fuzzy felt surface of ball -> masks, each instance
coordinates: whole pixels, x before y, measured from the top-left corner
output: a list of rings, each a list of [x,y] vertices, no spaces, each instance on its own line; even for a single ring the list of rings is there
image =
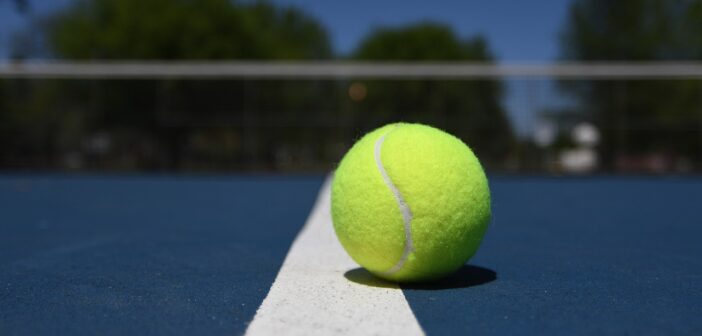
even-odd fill
[[[339,240],[352,259],[375,275],[388,280],[400,282],[427,281],[443,277],[455,271],[475,254],[487,229],[491,214],[490,193],[487,178],[479,161],[469,147],[459,139],[439,129],[420,124],[394,123],[374,130],[357,141],[344,157],[335,172],[333,180],[331,209],[334,228]]]

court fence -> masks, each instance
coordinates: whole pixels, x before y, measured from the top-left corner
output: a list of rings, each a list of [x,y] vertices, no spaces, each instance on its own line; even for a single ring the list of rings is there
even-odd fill
[[[576,174],[599,173],[699,173],[702,169],[702,63],[573,63],[545,64],[289,62],[0,62],[0,170],[226,172],[230,171],[317,172],[332,170],[345,151],[365,132],[389,122],[421,122],[447,130],[468,143],[488,169],[494,172]]]

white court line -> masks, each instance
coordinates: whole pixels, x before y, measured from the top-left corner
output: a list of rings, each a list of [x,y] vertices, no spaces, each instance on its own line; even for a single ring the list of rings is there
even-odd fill
[[[423,331],[410,308],[401,289],[397,285],[370,277],[364,272],[354,271],[357,277],[369,284],[357,283],[346,278],[344,274],[359,267],[345,252],[336,238],[332,226],[330,212],[330,182],[328,178],[321,190],[316,203],[306,224],[294,242],[267,296],[258,310],[246,333],[249,335],[422,335]]]

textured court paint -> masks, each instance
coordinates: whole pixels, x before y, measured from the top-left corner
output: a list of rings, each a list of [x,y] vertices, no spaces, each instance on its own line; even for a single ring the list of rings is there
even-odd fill
[[[476,286],[470,276],[447,283],[403,289],[417,318],[427,334],[486,335],[702,335],[702,217],[700,213],[702,201],[702,178],[638,178],[604,177],[580,178],[535,178],[491,176],[494,218],[480,251],[469,263],[496,271],[497,280]],[[476,279],[486,272],[472,272]]]
[[[293,244],[274,283],[247,331],[247,335],[403,335],[421,335],[422,331],[398,286],[377,280],[373,281],[378,287],[358,283],[347,279],[343,274],[358,267],[342,249],[334,235],[329,211],[330,207],[330,189],[328,184],[322,188],[316,205],[311,213],[307,223]]]
[[[255,177],[251,176],[189,177],[138,176],[80,177],[22,175],[18,176],[0,176],[0,335],[201,335],[242,335],[271,285],[296,235],[304,223],[324,177]]]
[[[292,242],[308,215],[323,178],[275,177],[223,177],[174,179],[162,177],[61,178],[26,176],[0,176],[0,335],[27,334],[241,334],[265,296]],[[595,334],[702,335],[702,247],[699,203],[702,198],[702,178],[635,178],[601,177],[573,179],[506,177],[491,177],[495,218],[480,250],[470,263],[497,271],[497,280],[479,285],[486,272],[473,269],[458,273],[461,277],[432,285],[405,287],[403,291],[418,321],[428,334],[532,335]]]

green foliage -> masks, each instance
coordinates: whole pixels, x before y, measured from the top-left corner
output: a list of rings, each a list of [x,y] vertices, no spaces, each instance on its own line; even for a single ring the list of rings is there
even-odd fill
[[[331,50],[325,31],[317,22],[294,9],[278,9],[264,3],[249,5],[236,4],[228,0],[149,0],[81,0],[68,10],[52,18],[48,35],[53,51],[62,58],[83,59],[93,58],[110,59],[277,59],[327,58],[331,56]]]
[[[251,80],[243,81],[117,81],[100,80],[92,81],[36,82],[12,102],[13,128],[27,134],[27,153],[82,151],[86,140],[97,134],[109,134],[115,142],[112,157],[119,157],[120,152],[141,157],[125,160],[141,162],[126,169],[157,167],[172,169],[184,168],[181,158],[192,146],[206,148],[209,161],[221,167],[233,160],[266,161],[266,155],[277,150],[272,143],[254,140],[252,135],[265,132],[257,127],[276,117],[288,121],[298,119],[302,110],[309,119],[315,119],[315,108],[327,105],[330,87],[323,88],[312,82],[301,85]],[[279,8],[267,3],[238,2],[226,0],[77,0],[69,8],[42,20],[49,53],[61,59],[137,60],[312,59],[331,58],[332,52],[325,29],[312,18],[293,8]],[[223,138],[231,145],[222,146]],[[106,167],[114,167],[115,163],[106,163]],[[284,137],[289,130],[281,130]]]
[[[362,129],[369,129],[385,123],[397,121],[424,122],[437,126],[459,136],[478,152],[482,160],[489,164],[500,160],[511,149],[513,137],[505,112],[501,105],[502,89],[500,82],[491,80],[459,81],[400,80],[396,81],[366,81],[367,97],[352,106]],[[411,61],[492,61],[493,57],[490,52],[486,41],[480,37],[462,40],[447,26],[431,23],[423,23],[394,29],[388,28],[377,29],[364,39],[354,54],[354,59],[380,61],[390,60]]]
[[[702,0],[622,0],[618,1],[596,0],[576,0],[570,8],[568,23],[561,38],[565,58],[588,61],[609,60],[636,61],[667,60],[694,60],[702,57]]]
[[[355,59],[370,60],[442,61],[492,61],[493,57],[488,49],[487,43],[481,36],[461,41],[448,26],[432,23],[423,23],[397,29],[389,28],[379,28],[363,40],[354,55]]]
[[[636,154],[659,150],[665,150],[674,155],[697,157],[702,149],[695,128],[702,116],[701,102],[702,86],[699,81],[667,80],[621,81],[588,81],[582,82],[562,81],[562,88],[577,98],[583,111],[601,126],[603,133],[603,153],[606,164],[612,164],[617,154]],[[576,0],[571,7],[567,24],[561,37],[562,54],[564,58],[584,61],[655,61],[696,60],[702,58],[702,0],[623,0],[617,1],[595,0]]]
[[[114,141],[109,156],[128,163],[125,169],[146,168],[187,169],[191,166],[182,157],[196,158],[215,167],[247,168],[264,166],[277,161],[322,162],[336,160],[344,142],[353,138],[350,129],[367,129],[398,120],[423,122],[438,126],[466,140],[488,165],[499,160],[511,149],[513,135],[501,104],[502,88],[499,82],[491,80],[461,81],[367,81],[368,96],[360,101],[344,100],[347,88],[336,81],[268,81],[264,80],[178,81],[81,80],[77,81],[39,81],[27,86],[9,102],[13,116],[9,117],[18,133],[26,134],[26,153],[48,153],[47,162],[66,152],[85,152],[85,143],[96,135],[109,134]],[[224,0],[77,0],[71,7],[42,21],[49,54],[61,59],[88,60],[119,60],[324,59],[333,56],[324,28],[311,18],[294,9],[277,8],[270,4]],[[489,61],[493,59],[486,41],[481,38],[461,39],[446,26],[426,23],[395,29],[379,29],[366,38],[352,58],[359,60],[454,61]],[[87,168],[116,167],[107,161],[104,166]],[[237,167],[236,162],[251,163]]]

